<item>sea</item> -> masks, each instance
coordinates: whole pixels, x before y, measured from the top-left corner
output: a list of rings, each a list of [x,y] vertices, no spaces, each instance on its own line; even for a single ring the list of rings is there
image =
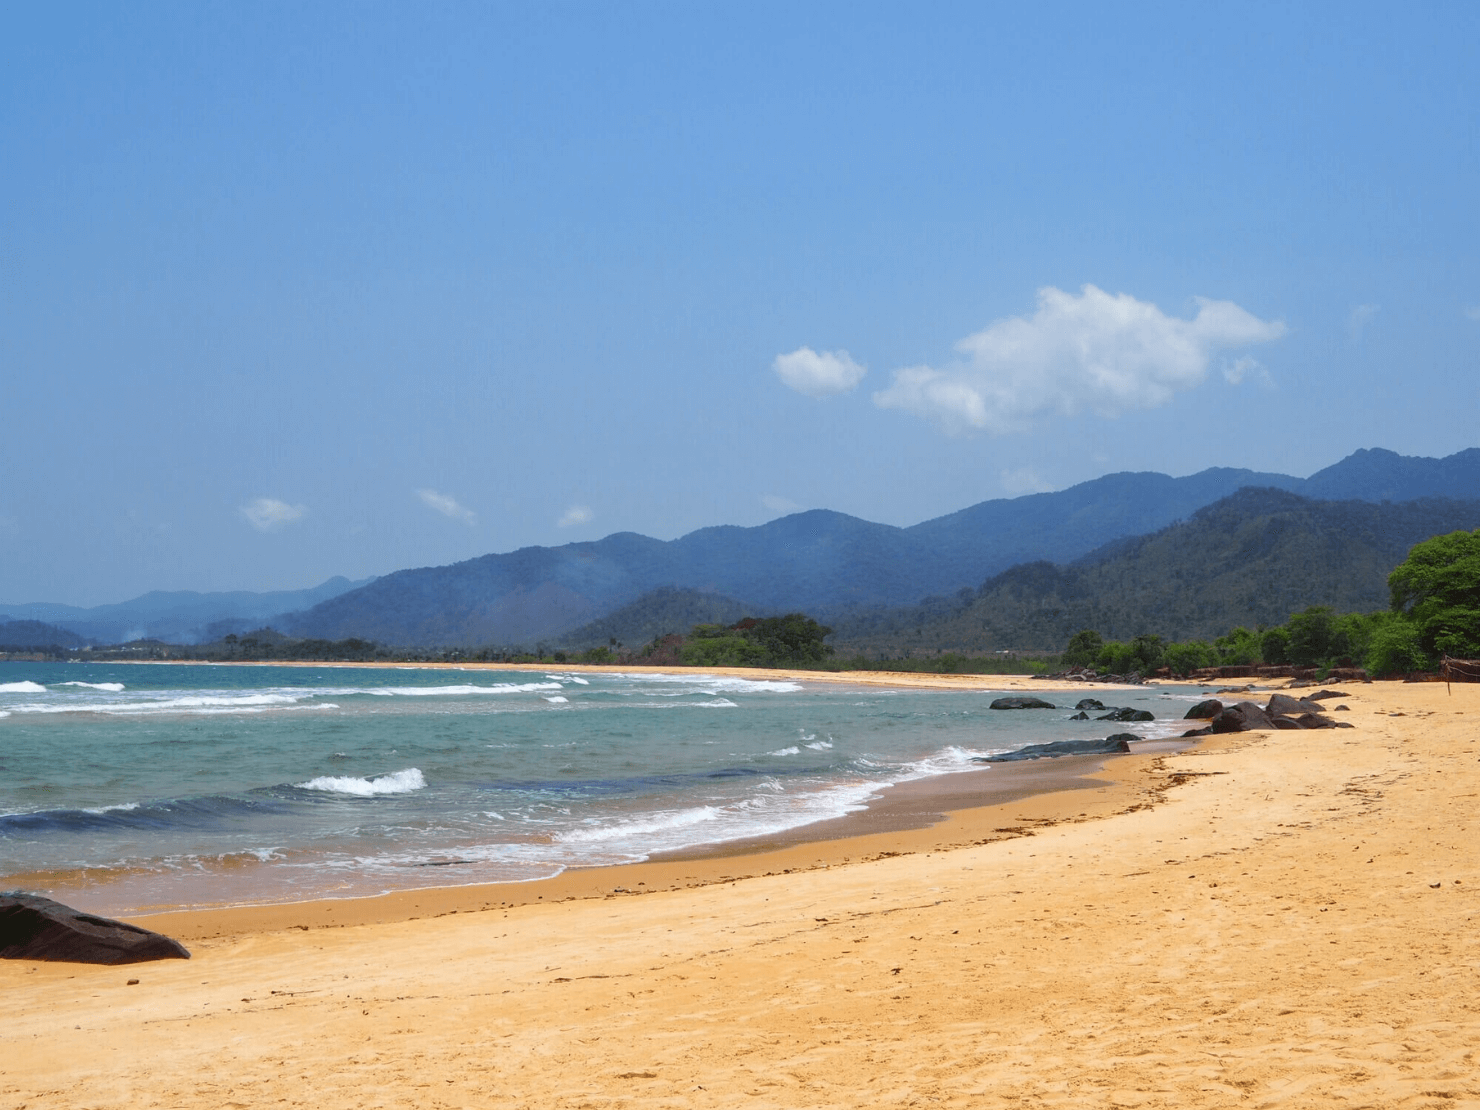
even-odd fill
[[[86,908],[116,913],[182,906],[281,903],[424,887],[536,881],[572,868],[637,862],[661,853],[783,832],[859,810],[890,784],[940,775],[994,772],[973,758],[1053,740],[1090,738],[1127,730],[1151,739],[1176,734],[1196,690],[1155,688],[1103,692],[1105,704],[1150,709],[1158,720],[1134,725],[1070,721],[1076,696],[1049,696],[1059,709],[1007,712],[988,708],[1003,691],[928,690],[703,674],[322,667],[0,662],[0,887],[54,895],[82,891]]]

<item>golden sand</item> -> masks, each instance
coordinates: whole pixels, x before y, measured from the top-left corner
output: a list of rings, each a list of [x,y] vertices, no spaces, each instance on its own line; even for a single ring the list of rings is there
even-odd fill
[[[1480,879],[1475,838],[1480,791],[1480,686],[1374,684],[1350,687],[1350,730],[1240,734],[1176,755],[1136,755],[1112,761],[1090,787],[958,811],[942,823],[739,856],[722,855],[576,873],[547,884],[424,891],[359,902],[169,915],[142,922],[187,940],[195,959],[115,968],[12,962],[0,964],[0,1107],[312,1107],[905,1106],[1265,1106],[1480,1107]]]

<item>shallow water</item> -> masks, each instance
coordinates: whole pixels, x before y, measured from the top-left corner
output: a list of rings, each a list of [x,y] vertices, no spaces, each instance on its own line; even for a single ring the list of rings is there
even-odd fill
[[[1151,709],[1161,720],[1140,725],[1068,721],[1073,709],[1003,712],[987,708],[997,693],[847,686],[839,683],[764,681],[698,674],[598,674],[390,669],[0,663],[0,881],[2,885],[126,881],[125,906],[297,900],[432,885],[532,880],[575,867],[638,861],[656,852],[773,833],[857,810],[889,783],[982,768],[971,757],[1057,739],[1077,739],[1130,730],[1149,737],[1174,733],[1194,692],[1151,689],[1106,693],[1102,701]],[[1070,707],[1076,697],[1049,698]]]

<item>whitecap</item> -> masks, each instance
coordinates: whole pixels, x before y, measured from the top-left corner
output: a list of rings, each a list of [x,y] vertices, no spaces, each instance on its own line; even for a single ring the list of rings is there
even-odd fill
[[[413,767],[372,778],[360,778],[348,776],[322,776],[295,785],[301,789],[366,797],[408,793],[424,788],[426,784],[423,774],[418,768]]]
[[[814,750],[823,751],[832,749],[834,745],[829,741],[824,740],[806,744],[805,747]]]
[[[557,842],[570,843],[595,843],[637,836],[657,834],[714,820],[720,816],[720,810],[712,806],[702,806],[683,810],[656,814],[652,817],[614,822],[597,826],[580,828],[560,833],[554,838]]]
[[[124,684],[112,682],[94,683],[79,681],[70,681],[56,684],[60,686],[83,687],[108,692],[122,692],[125,688]]]
[[[381,687],[364,691],[381,696],[446,696],[491,695],[534,692],[563,689],[559,682],[532,682],[515,684],[498,684],[490,686],[462,685],[415,687]]]
[[[556,695],[554,696],[546,696],[543,700],[551,704],[569,704],[569,699],[560,695]]]
[[[796,746],[791,746],[785,748],[765,753],[771,756],[790,756],[799,754],[800,749]]]
[[[0,683],[0,694],[11,693],[46,693],[46,687],[30,681],[20,681],[9,683]]]

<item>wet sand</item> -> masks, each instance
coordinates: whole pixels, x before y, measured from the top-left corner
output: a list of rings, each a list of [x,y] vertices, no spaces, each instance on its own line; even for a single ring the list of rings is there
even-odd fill
[[[833,1105],[1480,1106],[1480,952],[1474,810],[1480,794],[1480,686],[1374,684],[1350,687],[1350,730],[1241,734],[1181,752],[1029,765],[1072,789],[984,801],[964,780],[1000,780],[998,770],[951,777],[950,791],[902,790],[872,810],[873,828],[813,829],[810,839],[569,874],[547,883],[413,892],[382,899],[157,916],[142,922],[187,940],[194,960],[116,968],[0,963],[8,1020],[0,1034],[0,1106],[394,1106]]]

